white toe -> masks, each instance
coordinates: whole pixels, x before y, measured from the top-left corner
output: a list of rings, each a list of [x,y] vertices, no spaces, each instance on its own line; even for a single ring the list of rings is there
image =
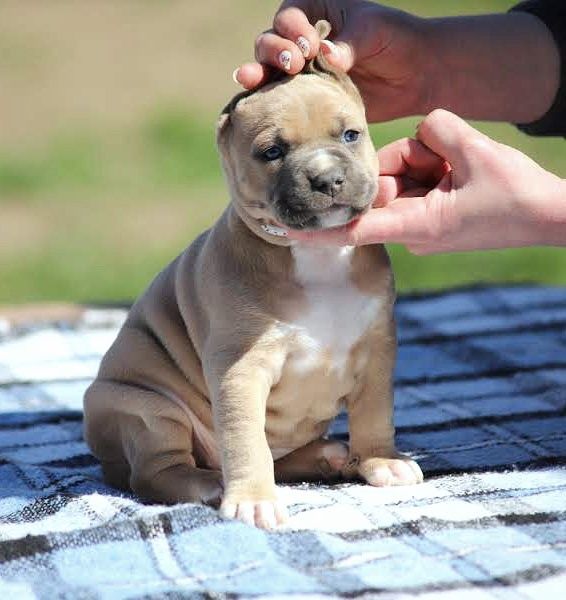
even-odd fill
[[[222,503],[219,512],[221,517],[229,519],[234,519],[236,516],[237,508],[237,504],[227,503]]]
[[[241,521],[252,526],[255,525],[255,507],[253,502],[249,501],[239,502],[236,514],[236,518]]]
[[[268,501],[261,501],[255,505],[255,522],[256,526],[266,529],[274,529],[277,524],[275,512],[275,507],[273,503]]]

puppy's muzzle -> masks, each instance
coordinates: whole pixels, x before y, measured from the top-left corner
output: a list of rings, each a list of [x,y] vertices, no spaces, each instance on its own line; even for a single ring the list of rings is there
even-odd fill
[[[344,224],[361,215],[370,205],[375,195],[376,185],[373,173],[369,173],[360,160],[350,151],[340,146],[299,151],[289,156],[279,174],[273,193],[273,203],[278,221],[291,228],[300,229],[316,229]]]
[[[346,182],[346,171],[338,158],[331,155],[323,155],[323,159],[329,166],[324,165],[323,168],[317,167],[316,163],[306,168],[306,176],[310,184],[312,193],[319,193],[340,201],[341,192]]]

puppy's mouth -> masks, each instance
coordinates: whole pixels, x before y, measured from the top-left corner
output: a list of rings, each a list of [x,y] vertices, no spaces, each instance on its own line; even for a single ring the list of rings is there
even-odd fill
[[[278,226],[289,229],[304,231],[329,229],[345,225],[355,220],[363,215],[369,208],[369,204],[362,208],[336,203],[326,208],[317,210],[311,209],[286,211],[279,215]]]
[[[323,210],[315,211],[295,211],[290,219],[289,215],[283,218],[276,220],[271,219],[267,222],[260,224],[263,231],[270,235],[277,237],[287,237],[290,230],[303,231],[318,231],[340,227],[352,223],[362,216],[368,210],[370,205],[363,208],[359,208],[341,205],[333,205]]]

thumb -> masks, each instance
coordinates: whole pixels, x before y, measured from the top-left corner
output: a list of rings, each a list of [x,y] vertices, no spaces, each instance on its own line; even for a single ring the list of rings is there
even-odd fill
[[[435,109],[418,125],[416,137],[419,141],[448,162],[458,171],[467,171],[470,167],[471,149],[476,146],[489,144],[491,140],[486,136],[472,127],[465,121],[456,115],[444,109]]]
[[[332,40],[322,40],[321,49],[330,64],[344,71],[349,71],[361,60],[379,55],[384,43],[382,39],[382,32],[387,32],[387,26],[381,18],[383,7],[375,6],[368,3],[353,3],[351,9],[342,10],[329,19],[334,25],[339,24],[331,30]]]
[[[348,19],[332,41],[326,39],[321,41],[321,50],[330,64],[335,67],[347,72],[354,66],[356,59],[364,52],[360,52],[364,43],[363,36],[360,36],[360,23],[355,19]]]
[[[342,71],[347,72],[354,66],[354,51],[352,45],[347,41],[342,41],[338,40],[332,41],[325,39],[320,42],[320,50],[330,65],[337,68]]]

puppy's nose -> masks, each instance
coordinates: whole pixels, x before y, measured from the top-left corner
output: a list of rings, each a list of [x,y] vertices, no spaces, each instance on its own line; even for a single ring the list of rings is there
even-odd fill
[[[318,192],[328,195],[332,197],[339,193],[345,181],[345,172],[340,166],[335,166],[315,174],[309,174],[308,177],[312,190]]]

